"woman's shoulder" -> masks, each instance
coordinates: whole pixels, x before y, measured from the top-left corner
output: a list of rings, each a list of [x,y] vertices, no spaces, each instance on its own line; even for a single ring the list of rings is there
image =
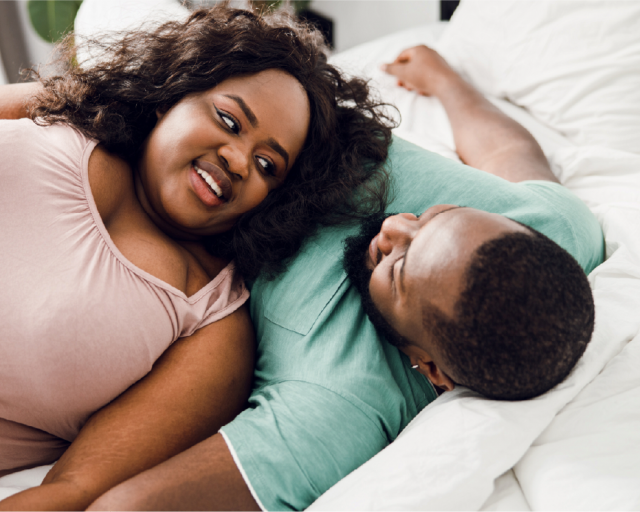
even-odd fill
[[[121,158],[111,153],[99,144],[93,150],[88,163],[88,173],[91,192],[98,211],[105,225],[108,229],[111,219],[119,210],[127,199],[131,198],[134,193],[134,184],[132,170],[129,164]]]
[[[58,162],[56,163],[80,169],[83,156],[89,147],[95,145],[95,141],[68,124],[63,123],[43,124],[38,119],[34,120],[23,118],[15,120],[0,120],[0,127],[1,141],[5,149],[21,152],[24,157],[30,161],[39,159]]]

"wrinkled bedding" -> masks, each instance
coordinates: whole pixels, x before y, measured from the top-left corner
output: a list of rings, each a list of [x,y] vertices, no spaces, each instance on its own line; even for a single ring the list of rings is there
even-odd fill
[[[630,133],[637,118],[640,123],[640,100],[630,93],[624,107],[620,106],[622,90],[637,79],[640,92],[640,66],[628,69],[629,59],[640,58],[640,19],[630,2],[615,13],[580,11],[581,19],[613,24],[618,42],[625,47],[619,59],[622,71],[610,68],[609,76],[598,68],[600,78],[587,87],[570,87],[572,78],[583,85],[580,73],[588,71],[576,49],[572,57],[577,66],[571,71],[563,61],[554,76],[550,53],[555,33],[544,28],[552,24],[556,33],[570,33],[562,23],[573,24],[572,10],[580,2],[538,4],[531,13],[504,12],[498,17],[508,24],[509,16],[527,17],[528,26],[512,24],[517,33],[499,29],[494,39],[469,29],[473,20],[492,13],[490,2],[476,2],[486,13],[462,10],[454,32],[443,24],[423,26],[365,44],[333,57],[333,61],[348,71],[369,77],[384,100],[397,106],[401,122],[395,133],[417,144],[451,158],[457,158],[448,121],[438,101],[402,90],[378,69],[379,63],[391,61],[404,48],[423,43],[437,47],[461,72],[482,89],[497,106],[523,124],[538,139],[560,181],[588,204],[602,225],[606,243],[606,261],[589,275],[596,303],[596,329],[589,348],[567,380],[543,396],[524,402],[494,402],[462,388],[444,394],[419,414],[394,443],[328,491],[310,508],[320,510],[564,510],[640,509],[640,257],[640,130]],[[514,62],[535,50],[531,34],[543,31],[539,50],[547,56],[545,82],[539,78],[540,66],[529,67],[537,82],[527,83],[521,67],[516,80],[507,76],[509,69],[498,67],[499,60]],[[40,483],[49,467],[41,467],[0,478],[0,498]],[[526,44],[498,47],[498,42],[527,36]],[[575,37],[604,37],[601,31],[586,29]],[[535,87],[547,91],[543,99],[535,94]],[[558,79],[565,89],[549,88]],[[483,42],[474,47],[470,42],[481,37]],[[606,90],[612,80],[618,89]],[[594,43],[584,48],[601,48]],[[537,111],[535,100],[543,102]]]

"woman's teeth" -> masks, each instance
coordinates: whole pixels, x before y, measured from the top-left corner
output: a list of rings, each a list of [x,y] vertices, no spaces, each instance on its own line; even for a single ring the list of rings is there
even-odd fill
[[[220,188],[211,176],[207,172],[202,170],[194,165],[194,168],[196,171],[204,180],[209,186],[218,198],[223,198],[222,190]]]

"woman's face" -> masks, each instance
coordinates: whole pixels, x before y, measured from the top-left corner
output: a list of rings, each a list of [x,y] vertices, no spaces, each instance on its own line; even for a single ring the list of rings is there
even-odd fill
[[[165,112],[158,112],[158,122],[145,142],[136,177],[136,191],[145,210],[159,227],[172,237],[191,239],[228,231],[240,216],[261,203],[269,192],[282,184],[303,146],[308,130],[310,115],[308,99],[300,83],[290,75],[278,70],[267,70],[253,75],[228,79],[208,91],[189,95]]]

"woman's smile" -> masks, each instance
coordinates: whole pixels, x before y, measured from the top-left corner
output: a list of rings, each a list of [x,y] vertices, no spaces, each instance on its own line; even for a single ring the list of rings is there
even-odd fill
[[[232,198],[232,186],[231,182],[222,169],[216,165],[202,160],[195,160],[191,168],[189,175],[190,180],[196,194],[203,203],[208,206],[217,206],[226,202]]]

